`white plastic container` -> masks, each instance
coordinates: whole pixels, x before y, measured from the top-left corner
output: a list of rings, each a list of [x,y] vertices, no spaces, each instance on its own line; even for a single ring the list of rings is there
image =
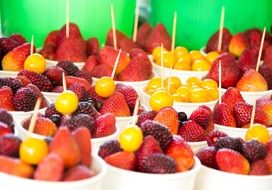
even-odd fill
[[[271,190],[272,188],[272,175],[262,176],[255,176],[243,175],[235,174],[224,172],[206,167],[206,166],[201,165],[201,169],[197,177],[195,190],[237,190],[241,189],[248,190]]]
[[[115,167],[108,164],[108,171],[106,175],[102,186],[102,190],[183,190],[181,189],[188,190],[194,190],[194,185],[197,173],[199,172],[201,164],[199,160],[195,156],[195,163],[193,168],[189,171],[180,173],[170,174],[150,174],[131,171],[126,170]]]
[[[201,148],[208,146],[207,141],[200,141],[198,142],[188,142],[188,143],[192,148],[194,153],[195,153]]]
[[[42,94],[52,102],[55,102],[57,98],[60,94],[61,93],[49,92],[42,92]]]
[[[19,72],[17,71],[6,71],[0,70],[0,77],[3,78],[1,77],[15,78]]]
[[[37,180],[23,178],[7,174],[0,172],[0,179],[1,189],[6,190],[16,190],[20,189],[25,190],[38,190],[36,189],[43,190],[100,190],[100,188],[107,170],[106,164],[105,163],[101,158],[97,156],[93,156],[92,162],[91,165],[91,169],[95,171],[97,173],[96,176],[92,177],[91,178],[82,180],[69,182],[49,182]]]

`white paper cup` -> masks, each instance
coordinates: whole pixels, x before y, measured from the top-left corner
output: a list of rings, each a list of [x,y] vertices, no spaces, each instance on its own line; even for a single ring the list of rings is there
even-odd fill
[[[192,148],[194,153],[198,152],[199,149],[204,147],[208,146],[207,141],[201,141],[197,142],[188,142],[188,143]]]
[[[6,71],[0,70],[0,75],[1,79],[3,77],[14,78],[18,76],[16,75],[20,72],[16,71]]]

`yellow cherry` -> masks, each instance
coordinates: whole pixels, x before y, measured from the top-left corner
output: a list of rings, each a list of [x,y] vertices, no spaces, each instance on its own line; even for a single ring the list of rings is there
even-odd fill
[[[163,62],[164,60],[163,65],[164,67],[171,68],[172,65],[172,68],[175,62],[175,59],[173,54],[170,52],[166,52],[165,54],[164,52],[163,58]]]
[[[213,101],[213,100],[217,100],[219,97],[219,93],[218,88],[206,88],[206,91],[208,95],[209,99]]]
[[[252,140],[256,140],[264,144],[265,144],[269,141],[270,137],[268,129],[264,125],[260,124],[253,124],[247,131],[245,136],[245,140],[248,141]]]
[[[205,79],[201,82],[201,86],[204,88],[218,88],[218,85],[216,81],[212,79]]]
[[[189,96],[191,92],[191,87],[188,85],[182,85],[181,87],[176,90],[175,94],[176,94],[182,97],[182,102],[189,102]]]
[[[165,80],[164,78],[164,86],[168,86],[168,81],[171,81],[170,82],[170,86],[171,85],[175,87],[175,88],[179,88],[181,85],[181,79],[180,81],[179,77],[172,76],[171,75],[170,80],[169,79],[169,78],[168,76]]]
[[[196,103],[205,102],[209,101],[207,91],[205,89],[197,87],[191,89],[191,94],[189,95],[189,99],[191,103]]]
[[[202,59],[206,59],[205,58],[201,53],[201,52],[197,50],[193,50],[189,52],[190,56],[191,56],[191,60],[192,62],[196,60]]]
[[[151,90],[152,89],[153,90],[158,88],[161,87],[162,82],[161,81],[161,77],[153,77],[147,84],[147,85],[146,89]]]
[[[215,59],[219,56],[219,53],[216,51],[212,51],[208,53],[206,57],[207,60],[211,63],[213,63]]]
[[[165,107],[171,107],[173,104],[173,98],[170,93],[167,92],[163,90],[159,90],[161,91],[158,91],[152,94],[149,102],[150,103],[150,107],[155,111],[159,111],[161,109]]]
[[[78,99],[77,95],[73,92],[69,90],[62,92],[57,98],[55,102],[55,106],[57,111],[65,115],[66,114],[70,114],[77,110],[78,104]]]
[[[40,74],[44,73],[44,72],[46,69],[46,63],[45,58],[41,55],[37,53],[34,53],[30,55],[25,59],[24,64],[24,69],[35,72],[36,73]]]
[[[104,77],[100,78],[96,83],[95,86],[95,90],[98,95],[102,97],[109,97],[114,93],[115,89],[115,84],[113,79],[109,77]]]
[[[191,86],[199,86],[200,87],[202,82],[199,78],[195,77],[189,77],[186,81],[187,84]]]
[[[195,60],[192,65],[192,71],[209,71],[211,67],[210,63],[207,61],[203,59],[197,59],[199,60]]]
[[[180,46],[179,46],[175,48],[174,51],[174,56],[176,57],[180,55],[187,54],[188,54],[188,49],[184,47]]]
[[[161,47],[159,46],[155,48],[154,48],[152,52],[152,56],[154,61],[156,62],[154,63],[160,64],[161,52]],[[163,47],[163,52],[164,52],[168,51],[164,48]]]
[[[143,141],[143,134],[141,129],[136,125],[131,125],[133,126],[130,126],[125,129],[120,133],[119,138],[120,145],[123,150],[129,152],[133,152],[139,149]]]

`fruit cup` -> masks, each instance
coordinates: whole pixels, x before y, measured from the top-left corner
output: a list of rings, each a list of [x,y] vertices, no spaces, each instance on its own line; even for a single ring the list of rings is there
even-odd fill
[[[106,165],[102,159],[97,156],[93,156],[92,162],[91,165],[91,169],[97,173],[96,176],[92,177],[91,178],[82,180],[70,182],[49,182],[45,181],[28,179],[15,176],[0,172],[0,178],[1,184],[3,187],[7,187],[9,189],[17,189],[19,185],[21,188],[30,190],[34,190],[38,188],[44,190],[52,190],[56,189],[63,190],[72,190],[77,189],[88,190],[90,189],[99,190],[102,184],[102,181],[105,175],[107,170]]]

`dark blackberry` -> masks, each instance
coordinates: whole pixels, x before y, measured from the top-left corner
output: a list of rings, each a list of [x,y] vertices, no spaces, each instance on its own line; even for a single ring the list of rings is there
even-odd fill
[[[226,148],[231,149],[236,151],[241,152],[242,144],[242,142],[240,138],[236,138],[225,136],[227,137],[222,137],[218,138],[216,142],[215,143],[215,148],[218,150],[224,148]]]
[[[140,127],[141,128],[144,135],[145,136],[151,135],[158,141],[159,141],[161,147],[164,151],[167,150],[168,147],[172,140],[172,135],[169,129],[163,125],[155,121],[149,120],[148,120],[143,123],[142,124]]]
[[[241,151],[244,156],[251,162],[253,162],[260,159],[264,159],[266,155],[266,150],[265,145],[260,142],[255,140],[252,140],[248,142],[244,142],[242,145],[242,151]]]
[[[87,127],[90,131],[92,135],[94,132],[94,118],[93,118],[90,116],[86,114],[79,114],[77,115],[72,115],[71,118],[66,121],[65,124],[68,128],[72,131],[80,127]]]
[[[56,124],[56,126],[59,126],[61,122],[61,118],[60,115],[54,114],[52,115],[48,118]]]
[[[0,87],[5,86],[7,86],[11,88],[14,94],[15,93],[16,93],[17,90],[21,87],[22,87],[20,81],[18,79],[6,78],[0,78]]]
[[[181,123],[188,120],[187,116],[185,112],[178,112],[178,118]]]
[[[28,111],[32,111],[34,109],[36,102],[37,99],[33,90],[32,89],[23,87],[24,88],[21,88],[14,94],[13,99],[13,104],[15,111],[23,111],[27,112]]]
[[[120,144],[118,140],[111,140],[104,143],[104,144],[100,146],[98,153],[99,156],[104,159],[106,157],[117,152],[123,151],[122,150],[120,146]]]
[[[143,166],[144,172],[148,173],[163,174],[172,173],[176,173],[177,171],[177,165],[174,159],[166,155],[158,153],[154,153],[144,159]]]
[[[70,85],[68,89],[69,90],[73,91],[77,96],[80,101],[85,101],[89,99],[89,95],[88,91],[84,88],[85,87],[77,83],[74,84]]]
[[[76,78],[77,77],[86,79],[91,85],[93,81],[92,79],[92,76],[89,72],[81,70],[79,70],[79,71],[75,73]]]
[[[140,113],[138,117],[137,124],[139,126],[144,122],[147,120],[153,120],[157,113],[158,112],[152,111],[144,111]]]
[[[213,131],[207,134],[206,139],[206,140],[208,144],[208,146],[214,146],[217,140],[221,137],[225,137],[228,135],[223,132],[217,130],[213,130]]]
[[[94,118],[97,118],[100,114],[93,105],[91,101],[87,101],[83,102],[80,102],[78,105],[78,107],[74,114],[76,115],[77,114],[85,114],[89,115]]]
[[[68,61],[60,61],[57,63],[57,67],[58,66],[65,70],[67,74],[67,75],[71,76],[75,76],[75,75],[79,70],[77,66],[72,63],[74,62]]]
[[[51,104],[46,108],[45,113],[45,117],[49,118],[51,115],[57,115],[61,116],[62,114],[56,110],[55,105],[53,102],[52,104]]]

